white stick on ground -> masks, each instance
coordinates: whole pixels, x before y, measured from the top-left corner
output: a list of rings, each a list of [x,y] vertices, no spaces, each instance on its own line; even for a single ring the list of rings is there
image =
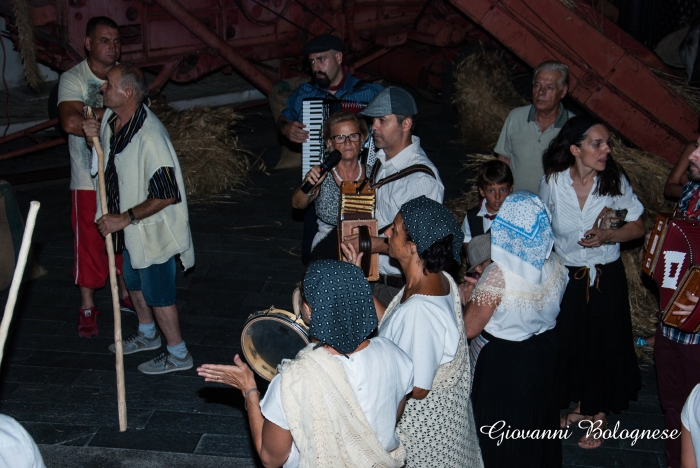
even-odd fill
[[[37,215],[40,205],[39,201],[32,201],[24,232],[20,250],[11,285],[0,328],[0,366],[4,353],[4,347],[17,298],[19,288],[23,275],[31,243],[31,239],[33,232]]]

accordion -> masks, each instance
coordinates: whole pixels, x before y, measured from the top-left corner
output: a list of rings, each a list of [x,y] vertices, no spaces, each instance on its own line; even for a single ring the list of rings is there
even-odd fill
[[[642,262],[642,271],[652,277],[659,287],[660,301],[660,308],[662,312],[662,321],[665,325],[677,328],[683,331],[695,333],[700,327],[700,312],[694,311],[683,324],[679,322],[687,316],[677,316],[672,314],[679,309],[673,304],[676,300],[681,303],[690,303],[685,292],[700,294],[700,269],[697,265],[700,253],[700,221],[692,219],[676,218],[670,213],[659,213],[654,224]]]
[[[377,281],[379,277],[379,254],[371,252],[371,237],[378,237],[378,222],[375,218],[376,202],[376,194],[374,189],[370,187],[369,178],[362,181],[342,181],[340,189],[340,203],[338,228],[339,242],[339,258],[342,259],[342,252],[340,247],[345,236],[358,235],[359,241],[359,249],[363,254],[361,265],[364,274],[368,281]]]
[[[366,107],[366,103],[362,103],[332,99],[305,98],[302,103],[302,122],[309,133],[309,138],[302,146],[302,181],[312,166],[321,164],[324,160],[325,148],[325,142],[323,137],[324,123],[332,113],[344,111],[356,114]],[[360,159],[371,166],[376,158],[373,141],[370,135],[365,145],[366,155]]]

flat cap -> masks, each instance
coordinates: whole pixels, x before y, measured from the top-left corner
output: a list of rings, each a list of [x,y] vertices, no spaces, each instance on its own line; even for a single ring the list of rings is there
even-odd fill
[[[389,86],[376,95],[369,103],[358,115],[370,117],[380,117],[392,114],[407,116],[415,116],[418,112],[417,107],[414,99],[409,92],[401,88],[393,86]]]
[[[344,43],[339,37],[328,34],[322,34],[315,37],[309,41],[302,47],[302,52],[305,56],[314,53],[318,53],[325,52],[329,50],[333,50],[341,52],[344,52]]]
[[[470,274],[474,272],[477,266],[486,261],[491,259],[491,234],[489,233],[474,237],[468,244],[467,250],[470,267],[467,273]]]

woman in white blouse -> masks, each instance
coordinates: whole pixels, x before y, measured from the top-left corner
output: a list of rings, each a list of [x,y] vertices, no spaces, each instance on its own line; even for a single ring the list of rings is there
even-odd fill
[[[445,271],[459,260],[463,234],[452,213],[443,205],[422,195],[404,204],[387,231],[389,256],[399,261],[406,278],[406,285],[385,309],[376,298],[375,303],[380,320],[378,337],[388,338],[409,355],[414,365],[414,387],[397,428],[399,436],[407,451],[406,467],[481,467],[482,463],[469,396],[470,384],[468,349],[462,318],[459,292],[455,283]],[[360,261],[350,246],[342,244],[348,260]]]
[[[561,305],[561,312],[557,320],[558,356],[558,383],[560,387],[560,408],[568,408],[572,400],[578,406],[561,420],[562,428],[584,419],[593,420],[598,426],[606,426],[608,413],[612,411],[617,413],[628,408],[629,400],[636,400],[641,384],[641,377],[634,351],[626,275],[620,255],[620,244],[644,236],[643,207],[633,192],[626,174],[612,157],[608,142],[610,135],[604,123],[581,115],[568,121],[543,155],[544,174],[540,187],[539,195],[553,212],[552,225],[555,237],[555,249],[569,270],[569,284]],[[626,211],[625,224],[616,229],[603,229],[594,224],[604,208]],[[584,437],[579,441],[580,448],[598,448],[603,440]]]
[[[476,280],[467,277],[466,290],[472,293],[465,310],[464,322],[470,342],[470,357],[474,370],[472,402],[484,464],[487,468],[516,467],[561,467],[561,441],[556,437],[504,438],[505,431],[557,431],[559,424],[556,385],[556,335],[554,331],[560,303],[568,280],[568,272],[557,255],[551,252],[554,240],[546,206],[537,196],[527,191],[519,191],[506,198],[491,227],[491,263],[484,271],[475,287]]]
[[[239,389],[244,396],[253,442],[264,466],[269,467],[364,467],[400,467],[404,465],[405,451],[395,432],[396,423],[401,414],[407,395],[413,388],[412,364],[408,356],[391,341],[381,337],[366,339],[376,329],[377,323],[370,287],[360,268],[337,260],[319,260],[308,267],[301,287],[303,320],[308,324],[312,343],[298,353],[295,359],[282,361],[261,402],[252,371],[236,354],[233,366],[204,364],[197,371],[207,381],[227,384]]]

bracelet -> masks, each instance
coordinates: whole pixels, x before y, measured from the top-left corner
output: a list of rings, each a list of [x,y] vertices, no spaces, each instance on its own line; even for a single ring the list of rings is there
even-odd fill
[[[260,393],[258,389],[254,387],[254,388],[251,389],[247,391],[244,397],[244,406],[247,412],[247,399],[252,392],[257,392],[259,395]]]

